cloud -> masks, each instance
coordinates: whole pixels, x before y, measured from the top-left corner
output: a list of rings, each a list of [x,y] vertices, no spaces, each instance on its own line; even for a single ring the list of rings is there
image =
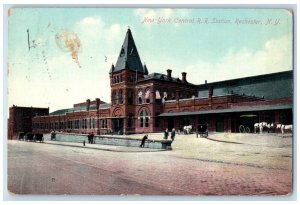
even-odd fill
[[[99,26],[103,24],[103,23],[100,17],[87,17],[83,19],[79,22],[79,23],[83,25],[88,25]]]
[[[277,72],[289,70],[293,69],[292,66],[293,65],[292,58],[292,39],[291,35],[286,35],[279,38],[274,38],[267,41],[263,46],[261,50],[255,51],[251,50],[248,48],[243,48],[235,51],[234,49],[229,49],[224,57],[214,62],[201,59],[194,63],[186,66],[185,70],[188,74],[187,79],[191,82],[196,84],[203,83],[206,79],[210,82],[244,77]]]
[[[102,35],[103,26],[104,28],[105,24],[101,18],[102,17],[96,16],[92,16],[94,17],[85,17],[75,24],[75,31],[81,35],[88,39],[91,39],[100,38],[98,37]]]

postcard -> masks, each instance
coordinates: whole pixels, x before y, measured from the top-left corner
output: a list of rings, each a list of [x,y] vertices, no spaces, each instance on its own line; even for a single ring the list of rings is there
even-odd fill
[[[293,8],[107,8],[36,7],[32,8],[11,7],[8,11],[8,48],[7,79],[8,83],[7,190],[13,195],[39,195],[158,196],[289,196],[293,193],[293,149],[294,45]]]

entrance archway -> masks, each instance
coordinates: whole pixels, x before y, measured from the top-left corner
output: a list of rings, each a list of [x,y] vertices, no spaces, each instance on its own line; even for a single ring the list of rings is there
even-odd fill
[[[124,115],[121,109],[122,108],[116,108],[113,113],[112,124],[112,130],[114,134],[117,134],[122,135],[124,131]]]

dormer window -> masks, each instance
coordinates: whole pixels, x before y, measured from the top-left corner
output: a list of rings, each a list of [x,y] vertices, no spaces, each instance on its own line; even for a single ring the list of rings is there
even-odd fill
[[[120,53],[120,57],[124,56],[125,54],[125,52],[124,48],[122,48]]]

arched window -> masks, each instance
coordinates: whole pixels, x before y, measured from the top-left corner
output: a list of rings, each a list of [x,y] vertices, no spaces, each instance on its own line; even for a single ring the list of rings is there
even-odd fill
[[[119,91],[119,103],[122,104],[123,104],[124,99],[123,98],[123,91],[121,91],[123,90]]]
[[[168,95],[167,92],[163,92],[163,100],[162,98],[163,102],[167,100],[168,99]]]
[[[142,94],[143,96],[142,90],[139,90],[138,93],[138,104],[142,104]]]
[[[117,94],[114,90],[113,95],[113,105],[116,105],[117,103]]]
[[[140,113],[139,117],[140,119],[140,127],[149,127],[149,118],[150,120],[149,115],[149,114],[144,108]]]
[[[133,92],[134,91],[130,90],[128,92],[128,104],[133,104]]]
[[[145,93],[145,99],[146,103],[150,103],[150,89],[147,89]]]

